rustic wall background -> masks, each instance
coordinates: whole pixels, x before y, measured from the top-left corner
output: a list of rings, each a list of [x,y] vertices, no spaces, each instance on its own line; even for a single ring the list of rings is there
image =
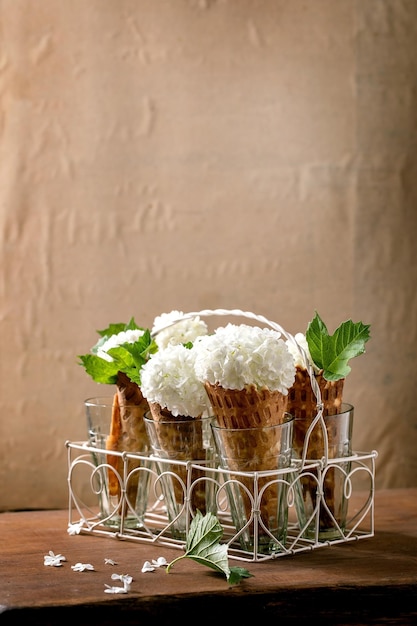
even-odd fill
[[[0,457],[0,509],[66,507],[67,499],[65,440],[85,440],[84,398],[101,392],[76,362],[97,341],[96,329],[133,317],[143,326],[151,325],[155,315],[175,309],[239,308],[265,315],[293,333],[304,330],[317,309],[331,331],[348,318],[372,325],[366,354],[353,361],[344,396],[356,406],[354,448],[363,451],[378,450],[377,487],[417,486],[417,411],[415,400],[417,329],[417,161],[416,146],[417,98],[417,3],[413,0],[111,0],[39,0],[0,0],[0,292],[1,296]]]

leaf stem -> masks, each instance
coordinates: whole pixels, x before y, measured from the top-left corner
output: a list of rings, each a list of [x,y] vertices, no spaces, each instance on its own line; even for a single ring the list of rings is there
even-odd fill
[[[185,558],[186,556],[186,554],[185,554],[176,558],[167,565],[166,569],[166,573],[169,573],[170,569],[173,567],[176,562]]]

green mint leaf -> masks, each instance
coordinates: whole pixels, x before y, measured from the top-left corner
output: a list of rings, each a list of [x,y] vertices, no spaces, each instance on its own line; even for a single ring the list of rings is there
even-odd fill
[[[134,362],[135,367],[139,370],[149,358],[151,354],[155,353],[157,350],[157,344],[152,338],[149,330],[145,330],[143,335],[135,343],[130,343],[122,344],[122,346],[125,350],[129,352]]]
[[[186,554],[192,554],[197,553],[201,550],[205,550],[220,540],[223,534],[223,530],[221,525],[216,516],[208,512],[204,517],[201,512],[197,511],[196,515],[192,521],[186,542]]]
[[[135,365],[134,360],[130,352],[125,347],[126,344],[119,346],[108,350],[107,354],[113,358],[113,361],[118,370],[127,374],[130,371],[135,369]]]
[[[248,578],[254,576],[247,569],[239,567],[231,567],[230,570],[230,574],[228,580],[229,584],[236,584],[240,582],[242,578]]]
[[[80,364],[83,365],[86,371],[93,379],[96,383],[111,384],[115,384],[117,380],[117,367],[115,367],[115,363],[109,362],[99,357],[92,354],[84,355],[79,356],[81,361]]]
[[[326,380],[335,381],[345,377],[350,373],[351,368],[348,364],[349,360],[365,352],[365,344],[370,338],[369,325],[365,325],[361,322],[355,323],[351,320],[345,321],[338,327],[333,335],[329,335],[327,328],[317,312],[315,316],[308,326],[306,333],[306,337],[311,357],[316,366],[323,371],[323,376]]]
[[[252,576],[249,572],[243,568],[229,568],[228,561],[227,544],[219,544],[223,533],[222,527],[216,516],[210,513],[203,516],[199,510],[191,523],[185,546],[185,554],[173,560],[167,567],[167,574],[175,563],[184,558],[189,558],[218,572],[222,573],[231,584],[235,584],[243,578]]]
[[[227,545],[218,543],[214,545],[209,549],[204,550],[198,553],[187,553],[186,556],[195,561],[225,575],[228,580],[231,572],[228,563]]]
[[[138,326],[132,317],[127,324],[123,323],[113,323],[109,325],[106,329],[102,330],[98,330],[97,333],[102,337],[106,337],[106,339],[113,335],[118,334],[121,332],[129,330],[137,330],[143,328]]]

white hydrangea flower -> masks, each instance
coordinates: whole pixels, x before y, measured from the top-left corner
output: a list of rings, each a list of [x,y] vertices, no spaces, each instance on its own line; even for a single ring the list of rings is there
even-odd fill
[[[155,353],[150,358],[143,366],[141,372],[141,390],[143,395],[148,401],[160,404],[162,408],[167,408],[174,416],[183,415],[193,417],[199,416],[206,410],[208,399],[203,385],[196,377],[194,367],[195,353],[194,348],[189,349],[179,343],[178,345],[170,345],[166,348]]]
[[[306,355],[309,364],[313,369],[315,373],[318,373],[320,370],[315,364],[312,359],[309,349],[308,344],[306,337],[303,333],[297,333],[293,336],[296,342],[304,351]],[[300,351],[294,343],[288,339],[286,342],[288,348],[290,352],[294,357],[295,365],[300,367],[304,369],[306,366],[302,353]]]
[[[130,329],[132,330],[123,331],[119,333],[113,335],[108,339],[98,348],[97,352],[97,356],[112,363],[113,360],[111,356],[106,353],[111,349],[117,347],[125,343],[135,343],[144,334],[144,330],[140,329]]]
[[[278,390],[286,396],[295,379],[295,367],[294,360],[279,332],[266,328],[261,328],[254,326],[229,324],[224,327],[218,327],[213,334],[199,338],[193,347],[196,351],[195,368],[197,378],[202,382],[207,381],[213,384],[219,384],[224,388],[241,390],[247,385],[253,384],[259,388],[266,387],[272,391]]]
[[[164,313],[154,318],[152,330],[152,335],[155,335],[155,341],[159,349],[164,349],[170,345],[184,344],[190,342],[194,342],[197,337],[208,334],[208,328],[206,323],[198,316],[191,318],[184,318],[184,312],[174,310],[169,313]]]

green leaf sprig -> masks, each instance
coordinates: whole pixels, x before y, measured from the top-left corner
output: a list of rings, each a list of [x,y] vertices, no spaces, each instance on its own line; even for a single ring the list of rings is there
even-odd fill
[[[185,553],[172,561],[166,568],[166,572],[169,573],[175,563],[185,558],[189,558],[218,572],[222,573],[230,584],[235,584],[240,583],[241,579],[253,576],[249,571],[244,568],[238,567],[229,567],[228,560],[227,545],[219,543],[223,533],[222,527],[216,516],[210,513],[204,515],[198,510],[195,516],[191,523],[185,546]]]
[[[157,352],[157,346],[155,342],[152,338],[149,329],[145,329],[138,326],[132,317],[128,324],[120,323],[111,323],[107,329],[97,331],[100,336],[100,338],[92,348],[90,353],[85,355],[79,355],[80,363],[95,382],[106,384],[115,384],[117,381],[118,372],[122,372],[126,374],[131,381],[140,385],[140,371],[142,366],[153,352]],[[112,357],[113,361],[108,361],[98,356],[98,350],[111,336],[127,330],[144,330],[143,334],[135,343],[126,343],[114,348],[108,349],[108,354]]]
[[[348,364],[349,360],[365,352],[365,344],[370,338],[370,325],[366,325],[361,322],[354,323],[350,320],[343,322],[336,330],[333,335],[329,335],[327,328],[317,312],[315,316],[308,326],[306,333],[306,338],[311,357],[314,363],[319,369],[323,370],[323,377],[329,381],[335,381],[346,377],[350,373],[351,368]]]

